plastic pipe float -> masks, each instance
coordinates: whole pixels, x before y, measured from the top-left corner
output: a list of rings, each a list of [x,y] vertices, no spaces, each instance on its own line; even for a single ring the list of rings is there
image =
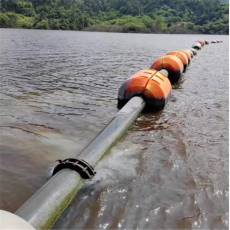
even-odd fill
[[[131,98],[135,96],[139,96],[143,98],[146,102],[146,106],[151,109],[158,109],[164,107],[167,102],[169,97],[171,93],[171,88],[172,90],[171,84],[168,78],[167,79],[168,74],[168,70],[162,70],[162,72],[152,69],[145,69],[138,72],[132,76],[127,80],[126,80],[120,88],[118,94],[118,102],[120,106],[121,106],[131,99]]]
[[[224,41],[220,40],[212,40],[211,43],[222,43]]]
[[[199,42],[203,47],[206,43],[204,39],[200,39],[196,41]]]
[[[197,42],[193,44],[192,47],[193,48],[197,50],[200,50],[202,48],[202,44],[199,42]]]
[[[162,69],[166,69],[168,72],[168,78],[172,84],[178,82],[184,69],[184,66],[180,58],[176,56],[172,55],[167,55],[158,59],[151,65],[150,69],[160,70]]]
[[[191,57],[190,53],[186,50],[181,50],[181,52],[182,52],[187,56],[188,60],[188,67],[190,65]]]
[[[118,103],[126,104],[123,107],[110,122],[96,137],[76,158],[70,158],[63,160],[59,160],[59,164],[53,169],[53,177],[36,193],[23,205],[15,212],[16,216],[23,218],[32,228],[39,229],[50,229],[57,219],[69,204],[83,184],[81,179],[91,179],[96,173],[93,168],[98,162],[109,150],[125,133],[143,110],[145,108],[157,109],[165,106],[170,96],[172,88],[169,80],[174,81],[178,81],[184,68],[185,62],[181,62],[183,58],[188,61],[187,57],[182,51],[175,51],[157,60],[152,64],[151,69],[145,69],[138,72],[129,78],[120,88],[118,94]],[[191,50],[196,56],[196,51],[192,49]],[[13,222],[14,217],[11,218]],[[175,55],[170,55],[172,53]]]
[[[188,63],[188,59],[186,55],[187,54],[183,54],[185,53],[181,51],[172,51],[166,54],[169,55],[174,55],[178,57],[182,62],[184,66],[184,68],[183,72],[186,72],[186,68],[187,68],[189,61]]]
[[[194,57],[194,53],[189,49],[184,50],[188,52],[189,52],[189,53],[192,59]]]
[[[191,52],[192,51],[194,55],[197,55],[197,50],[193,48],[191,48]]]

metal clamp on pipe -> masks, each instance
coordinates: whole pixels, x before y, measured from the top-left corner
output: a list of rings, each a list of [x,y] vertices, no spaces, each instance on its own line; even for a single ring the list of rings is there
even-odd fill
[[[68,169],[73,170],[80,174],[80,175],[82,178],[83,179],[92,179],[95,175],[96,173],[91,165],[90,165],[85,161],[81,159],[69,158],[68,158],[64,160],[58,160],[59,164],[54,168],[53,172],[53,176],[58,172],[63,169]]]

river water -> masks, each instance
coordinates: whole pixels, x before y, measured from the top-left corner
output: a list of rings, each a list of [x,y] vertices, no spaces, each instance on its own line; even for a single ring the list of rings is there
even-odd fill
[[[192,60],[191,65],[178,84],[173,87],[172,96],[164,109],[158,112],[142,114],[125,136],[96,167],[97,174],[92,181],[86,182],[83,188],[53,227],[53,229],[228,229],[228,199],[229,195],[228,162],[228,138],[229,58],[228,36],[192,35],[123,34],[87,32],[8,29],[1,29],[0,62],[1,74],[1,125],[0,208],[14,212],[49,179],[56,160],[76,156],[105,126],[117,112],[117,92],[122,83],[135,72],[150,67],[153,61],[172,50],[190,48],[197,39],[202,38],[209,40],[220,39],[223,43],[206,45]]]

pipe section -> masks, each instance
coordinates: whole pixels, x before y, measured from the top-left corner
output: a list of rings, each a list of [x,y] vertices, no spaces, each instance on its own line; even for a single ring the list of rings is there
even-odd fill
[[[95,166],[98,162],[112,146],[116,144],[118,140],[122,137],[145,107],[145,102],[142,98],[138,97],[133,97],[116,115],[112,120],[86,148],[82,151],[78,157],[84,160],[90,164],[90,165]]]
[[[169,72],[165,69],[162,69],[159,71],[167,77],[169,76]]]
[[[24,219],[36,229],[50,229],[61,214],[66,208],[74,197],[82,185],[82,179],[78,173],[69,169],[65,169],[60,171],[56,174],[36,193],[21,207],[17,210],[15,214]],[[77,158],[83,159],[94,167],[97,163],[112,146],[123,136],[126,131],[133,123],[145,106],[145,103],[143,99],[139,97],[133,97],[116,115],[111,121],[98,135],[80,154]]]
[[[71,201],[81,187],[82,183],[81,176],[76,172],[68,169],[64,169],[58,173],[53,177],[39,190],[22,206],[14,213],[24,219],[36,229],[50,229],[55,222]]]

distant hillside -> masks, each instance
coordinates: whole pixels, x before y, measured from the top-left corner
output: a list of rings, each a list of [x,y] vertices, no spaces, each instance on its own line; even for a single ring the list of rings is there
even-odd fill
[[[75,30],[113,31],[118,32],[135,32],[158,33],[195,33],[218,34],[229,34],[229,4],[218,0],[1,0],[0,9],[0,27],[21,28],[50,29]]]

